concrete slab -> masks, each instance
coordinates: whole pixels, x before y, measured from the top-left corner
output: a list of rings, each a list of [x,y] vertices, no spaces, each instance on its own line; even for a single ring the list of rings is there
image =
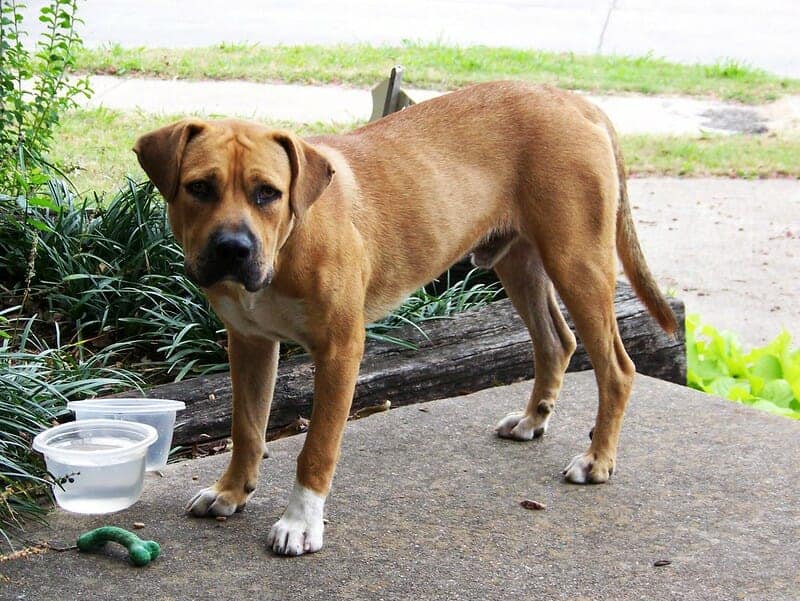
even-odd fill
[[[121,561],[121,554],[46,553],[0,564],[0,572],[9,579],[0,585],[0,598],[34,600],[58,596],[65,599],[487,599],[796,599],[800,584],[800,519],[795,505],[800,492],[797,470],[799,423],[644,377],[637,380],[621,442],[618,471],[607,486],[581,487],[562,483],[559,472],[569,458],[585,447],[596,404],[593,373],[569,374],[551,432],[532,444],[498,440],[490,430],[497,417],[520,407],[529,394],[530,382],[486,390],[474,395],[403,408],[349,424],[334,490],[327,506],[326,548],[314,555],[293,559],[273,557],[264,547],[265,532],[281,512],[292,482],[295,457],[303,441],[302,436],[272,443],[270,458],[264,461],[262,483],[246,510],[223,523],[183,516],[182,505],[193,490],[213,480],[229,457],[220,456],[169,466],[163,478],[149,477],[143,499],[130,509],[112,516],[83,517],[55,512],[51,530],[30,533],[55,542],[71,542],[83,530],[109,523],[130,527],[133,521],[146,522],[141,534],[163,543],[163,556],[146,568],[136,569]],[[525,497],[545,503],[546,511],[527,511],[518,505]],[[657,560],[670,560],[670,566],[654,567]]]
[[[194,81],[94,76],[89,79],[94,93],[92,97],[80,101],[83,106],[172,115],[194,114],[232,116],[304,122],[329,122],[348,123],[367,120],[373,111],[370,90],[333,86],[309,86],[286,84],[269,84],[240,81]],[[783,101],[780,107],[744,107],[735,103],[671,96],[586,96],[605,111],[621,134],[663,134],[699,136],[705,133],[751,133],[796,126],[800,113],[792,99]],[[408,94],[418,103],[444,93],[430,90],[407,89]]]
[[[772,180],[647,178],[629,180],[629,190],[638,233],[649,265],[663,289],[673,289],[685,304],[687,313],[700,313],[711,325],[736,332],[746,344],[764,344],[785,328],[790,332],[796,344],[800,343],[800,279],[791,275],[800,273],[800,181],[785,179]]]
[[[111,109],[171,115],[190,114],[283,120],[297,122],[334,122],[349,123],[368,120],[372,110],[371,96],[368,90],[331,86],[306,86],[287,84],[265,84],[243,81],[190,81],[92,76],[89,82],[95,93],[90,99],[82,100],[82,105],[91,108],[103,107]]]

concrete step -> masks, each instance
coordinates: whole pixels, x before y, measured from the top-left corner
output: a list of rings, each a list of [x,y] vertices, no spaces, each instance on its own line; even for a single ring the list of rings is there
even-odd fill
[[[800,538],[798,459],[800,423],[639,375],[629,407],[620,447],[617,472],[607,485],[582,487],[564,483],[559,473],[571,457],[585,448],[597,405],[593,372],[569,374],[549,433],[531,444],[496,439],[491,427],[501,415],[524,406],[531,382],[489,389],[472,395],[401,408],[348,424],[340,465],[327,508],[325,547],[318,554],[292,559],[274,557],[265,547],[266,532],[282,511],[292,485],[295,461],[303,435],[272,443],[271,457],[263,462],[261,484],[245,511],[223,522],[185,517],[182,506],[196,489],[213,481],[230,458],[224,455],[168,466],[162,478],[150,474],[142,499],[130,509],[110,516],[79,516],[55,511],[49,529],[29,532],[31,538],[70,544],[83,531],[108,523],[130,528],[136,520],[147,524],[138,534],[161,542],[164,554],[145,569],[128,565],[118,550],[89,554],[47,552],[0,564],[6,582],[0,585],[0,597],[11,599],[75,598],[88,599],[520,599],[797,599]],[[526,497],[546,504],[545,511],[528,511],[518,504]],[[660,559],[672,563],[655,568]]]

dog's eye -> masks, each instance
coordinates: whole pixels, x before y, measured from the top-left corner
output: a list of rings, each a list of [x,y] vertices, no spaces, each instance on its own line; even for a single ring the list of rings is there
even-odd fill
[[[214,190],[211,184],[203,180],[198,180],[188,183],[186,187],[187,192],[199,200],[210,200],[213,195]]]
[[[255,204],[258,206],[262,206],[279,199],[282,193],[270,185],[264,184],[257,188],[255,195]]]

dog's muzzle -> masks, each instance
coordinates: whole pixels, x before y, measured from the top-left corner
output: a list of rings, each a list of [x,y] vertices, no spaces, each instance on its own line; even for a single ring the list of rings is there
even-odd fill
[[[232,280],[240,283],[251,293],[265,287],[270,283],[272,275],[271,270],[263,272],[258,261],[258,243],[254,235],[247,229],[240,228],[236,230],[218,230],[211,235],[194,268],[187,263],[186,268],[188,276],[202,287],[206,288],[222,280]]]

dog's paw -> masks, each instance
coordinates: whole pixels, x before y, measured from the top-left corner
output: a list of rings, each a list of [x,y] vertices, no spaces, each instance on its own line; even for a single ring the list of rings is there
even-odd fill
[[[185,508],[186,512],[196,517],[215,516],[229,516],[236,512],[243,510],[250,495],[243,492],[236,493],[228,490],[217,490],[216,486],[212,486],[201,490],[188,502]]]
[[[307,488],[295,483],[288,505],[282,517],[272,527],[267,537],[267,544],[276,554],[294,556],[316,552],[322,548],[324,527],[323,518],[323,511],[325,499]]]
[[[549,416],[543,417],[539,415],[529,416],[522,412],[513,412],[506,415],[496,426],[495,431],[499,437],[523,441],[528,441],[541,436],[546,432],[548,426]]]
[[[309,523],[303,520],[291,519],[284,516],[272,526],[267,538],[267,545],[278,555],[298,556],[307,553],[312,553],[321,549],[323,545],[323,527],[321,519],[318,525]]]
[[[610,458],[600,458],[593,452],[587,452],[574,457],[562,472],[566,481],[577,484],[599,484],[607,481],[614,471],[614,460]]]

